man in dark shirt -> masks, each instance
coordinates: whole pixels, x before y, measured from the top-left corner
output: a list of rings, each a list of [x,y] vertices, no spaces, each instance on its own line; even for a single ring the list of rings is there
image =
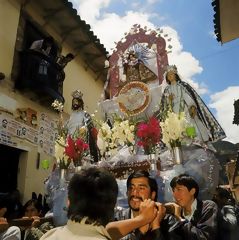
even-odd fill
[[[173,203],[175,210],[175,215],[178,220],[178,222],[175,228],[176,235],[181,235],[183,239],[191,240],[192,239],[198,239],[211,240],[216,239],[217,233],[217,218],[218,210],[217,206],[213,201],[207,200],[201,201],[197,199],[199,191],[199,187],[196,181],[190,176],[186,174],[181,174],[180,176],[174,177],[170,183],[170,185],[173,191],[173,195],[176,203]]]
[[[117,213],[117,220],[129,219],[137,217],[139,214],[140,205],[144,200],[149,199],[157,201],[157,196],[158,188],[157,183],[155,179],[151,177],[147,171],[140,170],[133,173],[128,177],[127,182],[127,192],[129,208],[127,209],[123,209]],[[164,206],[160,203],[156,203],[157,207],[157,215],[151,223],[137,229],[121,239],[126,240],[146,239],[155,240],[163,240],[165,239],[161,232],[161,223],[165,221],[164,218],[165,218],[166,210]],[[168,229],[167,225],[168,221],[164,223],[164,229]]]

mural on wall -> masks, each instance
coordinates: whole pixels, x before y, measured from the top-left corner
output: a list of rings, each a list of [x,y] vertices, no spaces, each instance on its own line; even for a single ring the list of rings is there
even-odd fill
[[[0,134],[1,138],[0,142],[2,142],[7,145],[16,146],[17,139],[13,140],[15,136],[16,137],[27,140],[33,144],[37,144],[38,140],[37,135],[38,135],[37,130],[29,126],[14,119],[13,116],[5,114],[0,114]],[[11,143],[15,142],[14,143],[14,144]]]
[[[18,108],[17,111],[17,115],[19,116],[15,119],[26,124],[32,127],[36,128],[38,124],[37,113],[38,112],[30,108]]]
[[[38,115],[36,111],[29,108],[21,108],[17,110],[17,117],[15,118],[13,114],[9,114],[4,112],[0,112],[0,143],[14,147],[17,147],[19,143],[18,139],[25,140],[38,147],[38,152],[43,152],[49,155],[54,156],[54,152],[55,138],[57,137],[56,124],[55,120],[43,112]],[[38,116],[40,117],[38,122]]]
[[[57,137],[57,131],[56,129],[57,127],[55,119],[51,118],[47,113],[41,112],[39,116],[40,116],[39,119],[38,138],[38,152],[43,152],[49,155],[50,155],[54,156],[55,152],[54,148],[55,144],[55,141]]]

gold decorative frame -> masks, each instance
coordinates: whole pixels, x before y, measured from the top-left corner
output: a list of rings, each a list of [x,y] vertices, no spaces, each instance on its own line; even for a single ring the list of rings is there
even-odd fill
[[[118,101],[120,110],[130,116],[137,115],[141,113],[148,107],[150,100],[149,88],[148,87],[145,83],[137,81],[132,81],[134,82],[127,83],[120,91],[118,97]],[[133,99],[135,105],[137,105],[132,109],[129,108],[132,107],[132,101]],[[144,99],[141,98],[142,101],[139,101],[141,99],[137,98],[139,99],[136,98],[142,96]],[[138,100],[138,106],[135,100],[136,101]],[[138,92],[133,92],[135,90]],[[136,95],[139,94],[139,96]]]

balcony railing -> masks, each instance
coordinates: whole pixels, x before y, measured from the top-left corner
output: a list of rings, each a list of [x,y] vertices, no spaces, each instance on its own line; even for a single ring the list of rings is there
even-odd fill
[[[18,78],[16,82],[16,89],[29,89],[41,97],[48,98],[48,102],[57,99],[62,102],[64,102],[64,99],[62,95],[62,89],[63,83],[65,76],[64,70],[57,64],[55,60],[45,55],[40,52],[33,50],[25,50],[20,53],[20,73]]]

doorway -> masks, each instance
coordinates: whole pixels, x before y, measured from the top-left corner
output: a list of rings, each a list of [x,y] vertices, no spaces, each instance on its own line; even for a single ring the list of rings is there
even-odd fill
[[[18,168],[19,162],[19,158],[22,151],[22,150],[5,145],[1,144],[0,145],[0,192],[2,193],[6,193],[14,190],[17,189]]]

